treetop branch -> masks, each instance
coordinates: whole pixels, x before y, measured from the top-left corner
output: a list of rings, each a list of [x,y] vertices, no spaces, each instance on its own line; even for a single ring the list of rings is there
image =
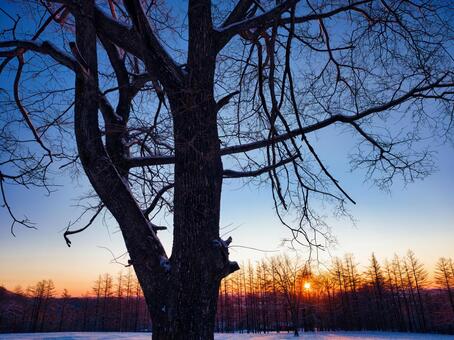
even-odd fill
[[[256,28],[260,28],[265,29],[275,24],[282,25],[293,23],[299,24],[311,21],[318,21],[322,19],[331,17],[344,12],[351,11],[355,11],[363,14],[366,13],[357,6],[372,2],[372,0],[364,0],[353,2],[345,6],[341,6],[326,12],[316,13],[300,16],[290,17],[282,17],[282,14],[286,12],[288,9],[297,4],[300,0],[288,0],[281,3],[277,6],[263,14],[244,19],[240,17],[237,21],[233,21],[234,16],[228,18],[221,27],[217,28],[218,36],[218,50],[221,50],[230,40],[233,37],[241,32]]]
[[[78,70],[78,64],[74,57],[67,53],[59,49],[54,45],[51,42],[45,41],[42,42],[29,40],[10,40],[8,41],[0,41],[0,48],[6,48],[13,47],[15,50],[4,51],[0,51],[0,57],[4,57],[17,56],[21,51],[18,49],[22,49],[22,53],[25,51],[29,50],[43,54],[49,55],[56,61],[60,64],[65,66],[74,71]]]
[[[173,88],[177,85],[181,86],[184,79],[183,73],[169,54],[165,50],[154,33],[142,6],[141,1],[137,0],[125,0],[124,3],[130,17],[133,23],[133,26],[138,33],[137,38],[141,41],[142,49],[142,55],[141,56],[146,65],[148,72],[155,74],[158,80],[166,87]],[[121,44],[119,46],[123,47]]]

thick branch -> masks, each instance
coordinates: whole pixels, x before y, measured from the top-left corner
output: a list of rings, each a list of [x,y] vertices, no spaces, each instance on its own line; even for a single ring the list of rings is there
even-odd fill
[[[4,48],[13,47],[17,50],[11,51],[0,51],[0,57],[10,57],[11,55],[15,56],[19,54],[17,49],[30,50],[51,56],[52,58],[60,64],[65,66],[74,71],[78,69],[78,63],[72,56],[61,50],[60,50],[51,43],[47,41],[41,42],[32,41],[24,40],[13,40],[9,41],[0,41],[0,48]]]
[[[105,14],[99,7],[95,7],[95,14],[96,30],[101,33],[108,37],[114,44],[118,46],[141,59],[143,58],[143,46],[139,35],[136,31],[112,18]]]
[[[300,0],[288,0],[281,3],[272,9],[262,14],[245,20],[241,20],[241,16],[237,15],[228,18],[221,28],[217,29],[218,34],[217,41],[217,48],[219,52],[230,40],[234,36],[242,31],[243,31],[265,25],[271,21],[274,21],[280,18],[281,14],[299,1]],[[238,21],[234,22],[233,19],[238,17]],[[241,13],[245,12],[244,11],[243,6],[241,9]],[[245,6],[248,4],[244,4],[244,8]]]
[[[234,23],[244,19],[249,9],[252,5],[254,2],[254,0],[239,0],[237,4],[225,20],[221,26],[222,27],[224,28]]]
[[[150,166],[163,165],[174,164],[175,162],[175,156],[152,156],[148,157],[131,157],[131,158],[127,160],[127,163],[130,168],[146,166]]]
[[[235,91],[223,97],[216,102],[216,112],[218,112],[226,105],[227,105],[232,98],[240,93],[240,91]]]
[[[115,73],[117,80],[118,86],[119,98],[117,107],[117,111],[122,117],[125,122],[128,118],[129,114],[129,109],[132,95],[134,91],[133,90],[129,80],[129,76],[124,61],[121,57],[117,47],[113,44],[103,35],[99,33],[99,38],[105,49],[108,55],[111,64]]]
[[[227,147],[221,150],[221,154],[225,155],[251,151],[265,147],[275,143],[284,141],[294,137],[299,136],[322,129],[337,122],[351,123],[376,113],[382,112],[402,104],[412,98],[417,97],[424,92],[436,89],[450,87],[454,87],[454,83],[440,83],[446,78],[447,74],[446,74],[433,83],[425,86],[417,86],[406,93],[381,105],[375,106],[351,116],[340,114],[333,115],[326,119],[310,125],[300,128],[294,129],[284,134],[276,135],[272,138],[235,146]]]
[[[148,208],[144,211],[144,215],[148,218],[148,217],[152,211],[153,211],[164,194],[166,192],[175,186],[174,185],[173,183],[170,183],[159,190],[156,194],[153,200]]]
[[[22,103],[19,94],[19,84],[24,64],[23,57],[21,53],[18,57],[19,63],[15,78],[14,80],[13,89],[15,101],[18,108],[21,113],[23,118],[33,135],[36,141],[47,153],[52,161],[52,154],[50,150],[43,142],[35,127],[30,118],[29,113]]]
[[[449,75],[446,74],[433,83],[425,86],[416,86],[406,93],[383,104],[372,107],[356,114],[348,116],[341,114],[336,114],[316,123],[304,127],[291,130],[289,132],[275,135],[271,138],[249,143],[227,147],[220,150],[222,156],[252,151],[263,148],[276,143],[285,141],[292,138],[316,131],[338,122],[351,123],[369,116],[373,114],[385,111],[402,104],[412,98],[417,98],[424,92],[442,88],[449,88],[454,87],[454,83],[450,82],[446,83],[441,82]],[[175,160],[175,156],[154,156],[150,157],[134,157],[127,160],[128,166],[131,167],[152,166],[159,165],[174,164]]]
[[[90,70],[96,70],[90,77],[80,72],[76,73],[75,107],[74,111],[75,119],[74,123],[75,133],[80,159],[86,173],[97,194],[118,222],[125,239],[126,246],[134,262],[141,265],[136,266],[136,270],[147,271],[151,270],[157,275],[161,274],[160,263],[160,258],[167,258],[164,248],[155,233],[149,228],[149,224],[139,207],[130,190],[127,182],[123,180],[118,171],[113,164],[103,144],[101,133],[99,127],[98,110],[99,106],[98,97],[96,37],[96,31],[90,16],[94,9],[92,1],[85,1],[81,5],[87,15],[76,15],[76,41],[83,58],[87,63]],[[155,279],[144,273],[141,277],[151,281],[145,283],[152,287],[156,285]],[[148,242],[143,242],[145,237]]]
[[[105,207],[104,204],[100,204],[97,209],[96,211],[85,226],[76,230],[69,230],[69,229],[71,225],[68,225],[68,229],[64,232],[63,236],[68,247],[72,246],[71,245],[71,242],[68,237],[69,235],[76,234],[82,232],[92,225],[92,224],[103,209]]]
[[[237,34],[243,31],[258,28],[265,29],[275,24],[283,25],[291,23],[291,22],[300,24],[312,21],[317,21],[321,19],[328,18],[347,11],[356,11],[362,13],[364,12],[356,7],[370,2],[373,0],[364,0],[355,2],[348,5],[339,7],[327,12],[317,13],[292,18],[288,17],[282,18],[281,15],[288,9],[294,5],[300,0],[287,0],[274,8],[260,15],[244,20],[239,20],[235,22],[229,22],[229,24],[217,29],[218,35],[218,50],[220,50]]]
[[[175,88],[183,83],[184,78],[180,69],[170,55],[165,50],[154,33],[146,15],[139,0],[125,0],[124,3],[133,23],[134,27],[138,33],[138,38],[142,43],[143,48],[142,53],[142,58],[150,74],[154,74],[158,80],[168,88]],[[109,33],[109,37],[112,35],[110,31],[105,33]]]
[[[272,9],[262,14],[248,19],[233,23],[222,28],[217,31],[228,36],[232,36],[242,31],[250,29],[259,27],[265,25],[269,26],[270,22],[275,22],[279,19],[281,14],[299,1],[300,0],[288,0],[281,3]]]
[[[223,176],[226,178],[236,178],[251,177],[255,177],[271,171],[277,168],[287,164],[293,161],[297,158],[298,158],[298,155],[295,155],[291,157],[280,161],[275,164],[272,164],[253,171],[240,171],[230,170],[228,169],[223,171]]]

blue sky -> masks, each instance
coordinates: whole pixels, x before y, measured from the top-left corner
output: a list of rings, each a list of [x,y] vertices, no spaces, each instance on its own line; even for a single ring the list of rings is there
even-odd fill
[[[365,266],[372,251],[381,259],[392,257],[395,252],[402,255],[410,248],[432,269],[438,257],[445,256],[454,257],[454,194],[454,149],[446,144],[438,147],[438,171],[427,178],[404,187],[401,183],[395,183],[390,193],[380,191],[369,183],[363,183],[360,172],[349,172],[346,158],[342,156],[347,150],[348,136],[333,133],[317,138],[321,153],[344,186],[357,202],[357,206],[350,206],[350,211],[357,221],[354,226],[350,220],[327,217],[338,242],[320,254],[324,262],[331,256],[341,256],[345,253],[353,253],[360,264]],[[36,222],[40,230],[30,230],[17,226],[15,238],[9,232],[9,221],[5,209],[0,210],[1,227],[0,232],[0,282],[11,288],[18,284],[25,286],[43,278],[53,278],[60,288],[67,287],[75,291],[89,289],[90,283],[99,273],[107,272],[115,273],[123,268],[119,265],[111,262],[112,256],[109,251],[100,247],[107,247],[118,256],[125,251],[121,236],[114,222],[110,220],[105,226],[100,219],[85,232],[72,237],[73,246],[69,249],[63,240],[62,231],[69,219],[73,219],[78,215],[74,205],[78,195],[87,190],[83,179],[77,184],[64,176],[56,180],[65,187],[48,197],[39,192],[20,188],[10,188],[10,201],[17,212],[24,213]],[[224,232],[235,228],[230,234],[233,238],[233,245],[251,247],[266,250],[286,250],[280,246],[282,239],[289,236],[288,231],[280,224],[274,214],[269,189],[250,185],[244,186],[239,182],[226,182],[223,189],[221,226]],[[266,253],[250,249],[234,247],[231,252],[232,258],[241,262],[250,260],[255,261],[265,256],[273,256],[275,252]],[[160,233],[167,249],[171,246],[171,232],[165,231]]]

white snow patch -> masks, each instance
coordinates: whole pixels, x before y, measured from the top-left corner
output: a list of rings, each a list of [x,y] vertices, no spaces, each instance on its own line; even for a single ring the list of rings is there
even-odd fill
[[[423,334],[413,333],[379,332],[319,332],[315,333],[301,333],[299,338],[303,340],[384,340],[388,339],[411,340],[454,340],[454,335]],[[25,340],[100,340],[117,339],[140,340],[151,339],[151,333],[117,332],[64,332],[60,333],[30,333],[8,334],[0,334],[0,339]],[[294,337],[292,333],[252,334],[215,334],[215,340],[268,340],[291,339],[299,339]]]

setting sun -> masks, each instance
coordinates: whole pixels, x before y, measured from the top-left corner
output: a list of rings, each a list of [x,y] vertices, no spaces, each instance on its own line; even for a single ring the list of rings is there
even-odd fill
[[[311,289],[311,283],[309,282],[305,282],[303,287],[304,287],[305,290],[307,290]]]

